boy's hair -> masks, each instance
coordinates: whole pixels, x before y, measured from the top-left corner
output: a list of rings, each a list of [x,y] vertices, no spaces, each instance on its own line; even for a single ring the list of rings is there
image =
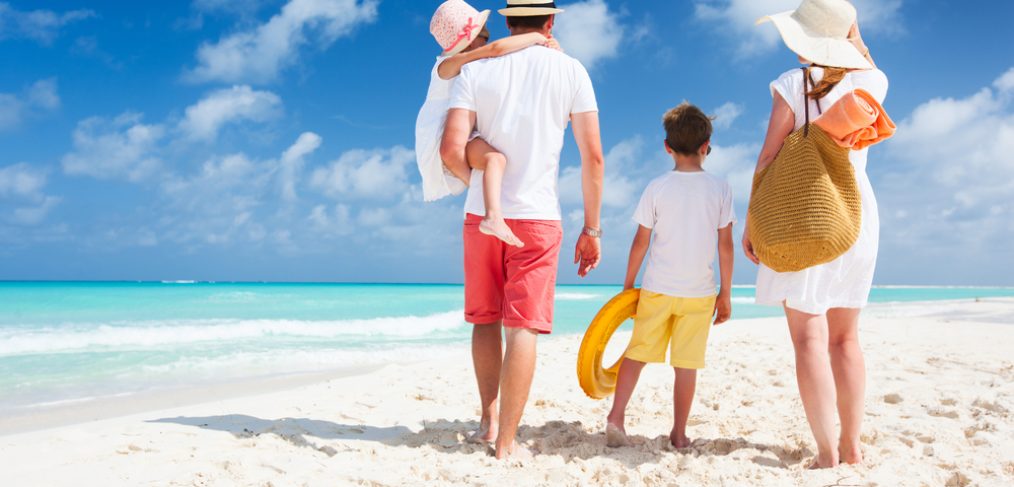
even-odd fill
[[[550,19],[550,15],[539,15],[537,16],[507,16],[506,18],[507,24],[510,29],[524,28],[533,29],[541,29],[546,23]]]
[[[678,106],[666,112],[663,118],[663,123],[666,133],[666,142],[672,150],[683,155],[692,155],[697,153],[701,146],[710,140],[712,133],[712,119],[697,107],[685,101]]]

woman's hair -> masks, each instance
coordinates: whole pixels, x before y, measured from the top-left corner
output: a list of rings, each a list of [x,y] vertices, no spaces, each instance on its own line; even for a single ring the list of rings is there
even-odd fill
[[[821,79],[807,94],[810,99],[819,100],[828,94],[845,76],[850,71],[844,68],[813,65],[823,69],[823,75]]]

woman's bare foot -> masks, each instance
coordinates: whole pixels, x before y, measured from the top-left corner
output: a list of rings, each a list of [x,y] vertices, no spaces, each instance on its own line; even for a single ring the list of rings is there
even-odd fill
[[[861,464],[863,461],[863,455],[861,445],[857,443],[855,444],[849,444],[841,442],[838,449],[840,463],[845,463],[855,465]]]
[[[629,441],[622,425],[618,425],[607,422],[606,429],[606,442],[607,446],[613,448],[629,446]]]
[[[686,437],[685,433],[679,433],[675,431],[672,431],[669,436],[671,445],[677,449],[681,449],[689,447],[692,443],[690,439]]]
[[[509,245],[519,247],[523,247],[524,243],[517,237],[514,234],[510,229],[503,218],[487,216],[479,223],[479,229],[482,233],[493,236],[503,241]]]
[[[812,470],[821,469],[832,468],[837,467],[839,463],[837,458],[823,458],[819,455],[814,458],[808,469]]]
[[[515,460],[525,462],[532,460],[534,457],[533,453],[525,447],[515,442],[505,452],[504,449],[500,449],[495,452],[495,457],[499,460]]]

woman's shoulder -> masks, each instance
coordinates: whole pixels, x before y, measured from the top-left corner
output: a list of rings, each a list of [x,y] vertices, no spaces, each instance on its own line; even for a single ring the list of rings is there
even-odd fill
[[[887,93],[889,82],[885,73],[879,69],[874,68],[869,70],[855,71],[850,73],[853,84],[856,88],[861,88],[873,94],[875,98],[882,103]]]
[[[779,75],[772,83],[787,84],[791,84],[796,83],[802,80],[802,76],[803,70],[799,68],[794,68],[786,71]]]

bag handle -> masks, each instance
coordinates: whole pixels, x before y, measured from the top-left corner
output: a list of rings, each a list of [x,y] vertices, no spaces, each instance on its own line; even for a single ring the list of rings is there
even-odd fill
[[[810,67],[800,67],[803,71],[803,77],[804,91],[803,89],[805,122],[804,129],[804,137],[808,136],[808,130],[810,122],[809,111],[809,98],[808,94],[810,90],[810,86],[815,86],[810,69]],[[814,99],[818,110],[818,114],[822,114],[822,109],[820,105],[819,99]]]

